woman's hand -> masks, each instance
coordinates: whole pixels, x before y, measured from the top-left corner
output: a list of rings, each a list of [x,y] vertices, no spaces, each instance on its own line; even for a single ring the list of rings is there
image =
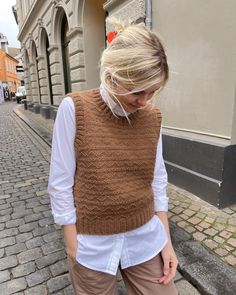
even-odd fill
[[[175,252],[171,243],[172,242],[168,242],[167,244],[161,252],[161,255],[164,263],[163,270],[164,275],[159,279],[159,283],[161,283],[165,285],[169,283],[175,276],[178,263],[178,261]]]
[[[164,265],[163,270],[164,275],[159,279],[159,283],[166,284],[168,284],[175,276],[178,263],[178,261],[174,250],[172,245],[170,233],[169,229],[169,225],[168,221],[167,212],[163,212],[159,211],[154,213],[159,217],[159,218],[162,222],[166,231],[168,239],[168,241],[166,245],[161,252],[161,254],[163,261]]]
[[[67,225],[63,225],[62,230],[63,230],[64,240],[66,245],[66,249],[67,255],[73,258],[75,258],[77,253],[78,244],[77,239],[77,235],[76,228],[75,224],[71,224]]]

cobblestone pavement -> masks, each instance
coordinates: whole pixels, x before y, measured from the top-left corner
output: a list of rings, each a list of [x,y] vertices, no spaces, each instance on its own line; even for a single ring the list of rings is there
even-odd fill
[[[74,294],[68,276],[65,252],[61,234],[60,227],[54,224],[51,214],[48,194],[46,190],[50,157],[50,147],[20,119],[11,111],[15,103],[3,103],[0,107],[0,295],[14,294],[35,295],[53,294],[64,295]],[[223,211],[209,205],[185,191],[170,185],[169,187],[170,203],[170,219],[189,232],[197,239],[231,265],[235,265],[235,207],[228,208]],[[180,295],[193,295],[201,294],[178,272],[175,280]],[[40,121],[40,117],[33,114],[19,106],[23,114],[34,119],[36,123]],[[119,295],[125,295],[126,291],[119,275]],[[52,131],[52,122],[44,126],[48,132]],[[226,255],[221,255],[220,249],[227,251]],[[211,248],[210,245],[217,245]]]
[[[15,294],[35,295],[40,294],[73,294],[68,277],[65,252],[60,229],[53,221],[50,210],[49,199],[46,189],[50,156],[50,147],[44,142],[12,112],[12,103],[5,103],[0,106],[0,203],[0,295]]]
[[[169,185],[168,191],[170,199],[169,210],[169,219],[189,233],[207,249],[211,252],[230,265],[236,268],[236,205],[221,210],[215,207],[184,190],[183,190],[172,185]]]

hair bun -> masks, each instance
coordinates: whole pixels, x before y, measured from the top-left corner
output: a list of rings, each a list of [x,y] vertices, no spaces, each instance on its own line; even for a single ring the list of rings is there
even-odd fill
[[[133,23],[130,21],[124,21],[115,17],[108,17],[106,20],[107,23],[109,28],[109,31],[116,31],[118,34],[124,31],[126,27],[127,27]]]

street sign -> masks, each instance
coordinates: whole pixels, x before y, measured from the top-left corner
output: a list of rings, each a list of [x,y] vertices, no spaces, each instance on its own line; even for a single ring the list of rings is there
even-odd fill
[[[18,65],[16,67],[16,72],[20,73],[18,72],[24,72],[23,67],[24,66]]]

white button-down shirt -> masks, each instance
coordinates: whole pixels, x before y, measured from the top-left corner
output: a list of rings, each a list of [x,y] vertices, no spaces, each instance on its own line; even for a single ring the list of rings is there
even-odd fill
[[[163,225],[158,216],[154,215],[152,219],[142,226],[134,230],[128,232],[110,235],[93,235],[77,234],[78,246],[76,258],[79,263],[91,269],[115,275],[120,262],[121,268],[125,268],[142,263],[149,260],[158,254],[164,247],[168,239]],[[66,97],[60,104],[54,126],[53,135],[50,172],[48,190],[50,195],[52,212],[55,222],[60,225],[76,224],[76,213],[72,191],[76,166],[76,160],[74,146],[75,132],[75,113],[74,104],[71,97]],[[167,175],[162,155],[162,136],[160,132],[160,137],[157,145],[157,149],[154,176],[152,184],[154,195],[155,211],[168,211],[168,198],[166,194],[167,179]],[[124,111],[109,96],[105,90],[101,85],[100,90],[102,98],[110,108],[114,115],[125,116]],[[127,117],[130,114],[126,113]]]

